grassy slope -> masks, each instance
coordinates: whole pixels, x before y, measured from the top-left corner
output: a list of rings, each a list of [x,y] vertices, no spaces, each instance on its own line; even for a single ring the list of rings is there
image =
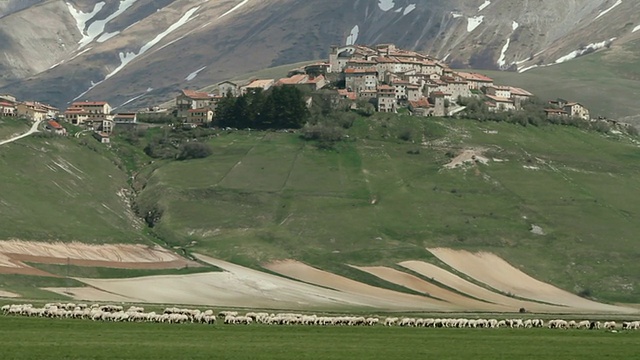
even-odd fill
[[[269,133],[232,133],[211,140],[215,155],[203,160],[169,163],[155,170],[140,198],[141,203],[159,203],[165,214],[155,230],[173,245],[198,241],[195,250],[254,266],[269,259],[296,258],[324,268],[358,277],[363,275],[345,268],[343,264],[388,264],[407,259],[432,259],[423,247],[436,246],[490,250],[498,253],[532,275],[574,291],[590,289],[595,296],[603,299],[636,301],[640,295],[637,284],[639,246],[634,242],[640,226],[635,220],[640,211],[640,204],[629,200],[640,195],[637,177],[640,170],[640,153],[635,145],[624,139],[617,140],[567,127],[526,128],[514,125],[453,120],[438,120],[378,115],[371,119],[359,121],[350,131],[352,141],[342,144],[337,151],[319,151],[293,134]],[[449,160],[446,154],[469,146],[486,148],[488,156],[507,161],[463,170],[443,170],[441,166]],[[428,147],[400,141],[396,136],[406,128],[413,129],[413,139],[433,141]],[[548,235],[543,237],[530,234],[530,224],[542,226]],[[420,155],[409,155],[407,151],[420,148]],[[523,165],[540,167],[538,171],[524,169]],[[499,134],[486,134],[487,129]]]
[[[618,358],[634,358],[638,336],[634,333],[613,334],[602,331],[570,331],[506,329],[493,330],[437,329],[386,327],[355,328],[351,327],[285,327],[205,325],[193,324],[178,325],[123,323],[97,323],[89,321],[7,317],[2,320],[3,325],[0,329],[0,346],[3,350],[3,357],[9,359],[56,358],[79,359],[174,359],[178,358],[201,359],[346,359],[351,358],[376,359],[424,358],[453,359],[468,358],[481,359],[512,358],[532,358],[566,359],[568,353],[573,358],[585,359]]]
[[[9,138],[15,135],[23,133],[30,129],[30,125],[27,120],[14,118],[4,117],[0,117],[0,140],[4,140]]]
[[[491,71],[478,71],[493,78],[499,84],[506,84],[525,88],[544,99],[562,98],[581,102],[591,109],[592,116],[606,116],[612,118],[617,118],[640,115],[640,103],[636,100],[640,90],[640,41],[634,41],[564,63],[548,67],[533,69],[523,73]],[[633,121],[637,126],[640,121]]]
[[[118,169],[108,157],[104,148],[96,145],[97,152],[79,144],[76,139],[58,138],[35,138],[31,137],[0,147],[0,181],[2,188],[0,195],[0,239],[17,238],[27,240],[56,241],[79,241],[89,243],[143,242],[144,237],[141,232],[134,224],[124,201],[116,195],[119,190],[127,187],[127,175]]]

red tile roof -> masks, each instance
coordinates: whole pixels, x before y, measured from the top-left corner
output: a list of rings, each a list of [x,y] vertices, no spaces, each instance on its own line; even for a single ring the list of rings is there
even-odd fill
[[[433,106],[429,103],[428,99],[423,97],[423,98],[420,99],[416,101],[410,101],[411,106],[414,108],[428,108]]]
[[[92,106],[103,106],[109,103],[105,102],[106,101],[82,101],[80,102],[75,102],[71,104],[71,107],[75,107]]]
[[[200,92],[192,90],[184,89],[183,88],[182,93],[187,97],[193,99],[207,99],[211,97],[213,96],[205,92]]]
[[[298,74],[290,77],[285,78],[281,78],[278,82],[279,84],[284,85],[290,85],[303,84],[307,82],[308,82],[308,75],[302,74]]]
[[[348,68],[343,71],[347,74],[360,74],[371,73],[375,73],[377,72],[376,68],[368,68],[360,69],[352,68]]]
[[[15,106],[11,103],[7,102],[0,102],[0,106],[5,107],[13,107]]]
[[[533,96],[533,94],[521,88],[515,87],[509,87],[512,95],[523,96]]]
[[[475,73],[461,72],[457,72],[457,75],[462,78],[468,81],[485,82],[493,82],[493,79],[481,74]]]
[[[489,98],[497,102],[501,102],[504,103],[508,102],[509,103],[513,103],[513,101],[507,98],[490,95],[485,95]]]
[[[49,120],[48,123],[49,126],[53,128],[58,130],[63,128],[59,123],[53,120]]]

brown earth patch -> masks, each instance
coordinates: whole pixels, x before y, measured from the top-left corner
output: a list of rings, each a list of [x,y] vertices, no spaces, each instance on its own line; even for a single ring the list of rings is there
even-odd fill
[[[517,297],[564,306],[575,309],[582,309],[587,311],[624,313],[634,312],[634,309],[604,304],[582,298],[574,294],[538,280],[528,275],[494,254],[486,252],[471,253],[467,251],[442,248],[427,249],[440,260],[460,272],[501,292],[512,294]]]
[[[19,274],[43,276],[56,276],[47,272],[39,270],[25,264],[25,262],[36,263],[64,265],[68,264],[78,266],[129,269],[178,269],[186,267],[201,267],[202,265],[197,262],[186,259],[170,251],[159,246],[150,246],[127,244],[116,244],[94,245],[75,242],[67,243],[45,243],[15,240],[0,241],[0,274]]]

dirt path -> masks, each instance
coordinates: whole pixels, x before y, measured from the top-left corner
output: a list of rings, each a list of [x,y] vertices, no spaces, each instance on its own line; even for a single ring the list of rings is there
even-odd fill
[[[474,253],[442,248],[435,248],[428,250],[446,264],[474,279],[502,292],[513,294],[518,297],[556,304],[574,308],[598,312],[634,312],[629,308],[603,304],[588,300],[533,278],[513,266],[494,254],[485,252]]]
[[[38,132],[38,127],[42,121],[43,120],[39,120],[35,122],[34,123],[28,131],[20,135],[12,137],[12,138],[5,140],[0,141],[0,145],[2,145],[13,142],[28,136],[36,132]]]

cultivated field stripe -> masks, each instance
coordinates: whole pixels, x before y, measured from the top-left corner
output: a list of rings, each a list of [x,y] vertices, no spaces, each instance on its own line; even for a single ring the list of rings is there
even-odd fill
[[[428,250],[446,264],[466,275],[495,289],[523,298],[566,306],[573,308],[602,312],[632,312],[631,309],[603,304],[588,300],[535,279],[516,268],[494,254],[484,252],[476,253],[440,248],[434,248]]]

